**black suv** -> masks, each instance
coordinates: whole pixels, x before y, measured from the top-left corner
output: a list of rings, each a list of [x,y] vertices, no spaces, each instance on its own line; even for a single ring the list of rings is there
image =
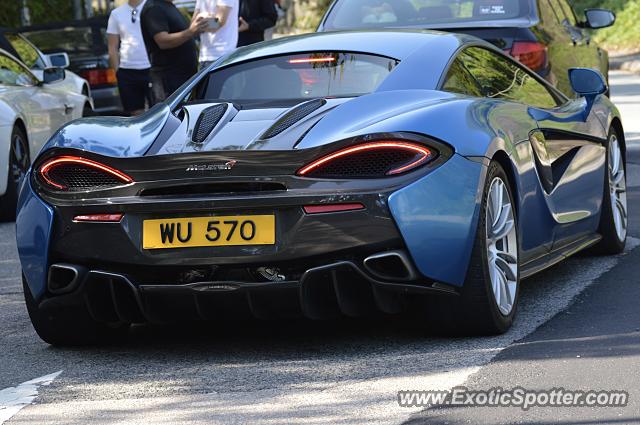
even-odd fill
[[[577,19],[573,9],[566,0],[335,0],[321,21],[318,31],[326,31],[350,29],[400,28],[421,29],[433,29],[470,34],[489,41],[513,56],[538,73],[569,96],[575,96],[568,81],[568,69],[574,67],[585,67],[597,69],[607,76],[609,68],[608,54],[592,41],[589,30],[612,26],[615,21],[615,13],[604,9],[587,9],[583,20]]]

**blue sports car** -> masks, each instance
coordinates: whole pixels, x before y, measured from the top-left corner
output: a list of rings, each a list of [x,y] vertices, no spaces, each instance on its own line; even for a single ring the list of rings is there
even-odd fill
[[[39,154],[21,190],[17,220],[17,240],[23,272],[26,303],[36,332],[48,343],[64,345],[101,342],[122,335],[132,323],[303,316],[318,319],[375,314],[412,314],[432,329],[457,334],[495,334],[507,331],[514,320],[521,280],[587,248],[606,255],[622,252],[627,234],[624,134],[619,112],[604,95],[608,88],[598,71],[572,68],[569,78],[580,99],[568,99],[533,72],[484,41],[464,35],[406,31],[359,31],[302,35],[240,49],[196,75],[166,101],[138,118],[91,117],[70,123],[58,131]]]

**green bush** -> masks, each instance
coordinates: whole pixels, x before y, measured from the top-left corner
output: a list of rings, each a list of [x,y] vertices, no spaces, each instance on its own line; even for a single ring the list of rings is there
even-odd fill
[[[73,18],[73,2],[69,0],[28,0],[27,3],[30,10],[31,24],[41,24],[58,21],[69,20]],[[2,6],[0,6],[0,26],[5,27],[17,27],[21,26],[20,15],[21,17],[21,2],[16,0],[2,0]]]

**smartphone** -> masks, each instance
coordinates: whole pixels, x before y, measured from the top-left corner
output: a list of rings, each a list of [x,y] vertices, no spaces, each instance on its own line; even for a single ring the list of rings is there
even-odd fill
[[[212,19],[209,22],[208,28],[211,29],[219,29],[220,27],[220,23],[217,17]]]

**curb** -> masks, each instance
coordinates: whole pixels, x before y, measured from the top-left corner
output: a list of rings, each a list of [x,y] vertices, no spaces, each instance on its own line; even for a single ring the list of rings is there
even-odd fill
[[[610,57],[610,70],[623,70],[627,71],[640,73],[640,53],[627,55]]]

